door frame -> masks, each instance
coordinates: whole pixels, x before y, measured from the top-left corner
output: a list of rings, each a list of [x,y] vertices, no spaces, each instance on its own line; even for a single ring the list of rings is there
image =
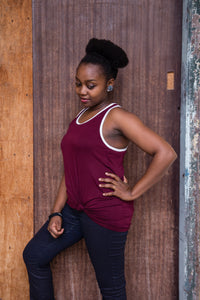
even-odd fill
[[[180,140],[180,197],[179,220],[179,300],[199,299],[200,287],[199,247],[200,221],[199,217],[200,211],[200,205],[198,200],[199,194],[199,188],[198,184],[199,180],[199,155],[198,151],[199,141],[199,128],[200,112],[199,108],[200,90],[199,80],[200,66],[200,53],[199,49],[200,37],[200,0],[183,0],[183,12],[182,35],[182,67],[181,98],[181,117]]]

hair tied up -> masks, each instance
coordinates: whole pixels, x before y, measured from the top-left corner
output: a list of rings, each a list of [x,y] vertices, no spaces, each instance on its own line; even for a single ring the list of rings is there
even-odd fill
[[[123,49],[113,43],[109,40],[92,38],[93,39],[90,39],[86,47],[86,54],[94,55],[97,54],[102,56],[106,59],[108,60],[112,67],[116,69],[125,67],[128,63],[128,58],[126,54]]]

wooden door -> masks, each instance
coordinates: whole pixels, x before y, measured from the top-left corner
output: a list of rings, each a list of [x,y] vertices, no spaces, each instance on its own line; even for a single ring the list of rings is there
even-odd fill
[[[74,79],[76,66],[84,54],[85,45],[91,37],[110,39],[124,48],[128,55],[130,62],[128,66],[120,72],[117,81],[114,100],[130,111],[136,114],[150,127],[172,144],[176,151],[179,151],[180,70],[181,44],[181,24],[182,0],[126,0],[106,1],[76,0],[33,0],[33,25],[34,99],[34,180],[35,232],[39,229],[49,214],[54,201],[63,169],[60,141],[67,128],[70,121],[80,109],[80,105],[74,89]],[[178,299],[178,188],[178,159],[162,180],[154,187],[139,199],[135,201],[135,211],[128,237],[126,248],[126,266],[127,294],[128,300],[163,300]],[[92,300],[101,299],[95,279],[94,272],[83,240],[56,257],[52,263],[56,300]],[[150,157],[131,144],[126,157],[125,164],[126,175],[132,185],[144,173],[150,161]]]

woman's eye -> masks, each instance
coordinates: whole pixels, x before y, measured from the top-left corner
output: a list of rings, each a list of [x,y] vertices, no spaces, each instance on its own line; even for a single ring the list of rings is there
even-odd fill
[[[96,86],[94,85],[90,85],[89,84],[88,89],[92,89]]]
[[[80,87],[81,85],[81,83],[77,82],[75,84],[76,87]]]

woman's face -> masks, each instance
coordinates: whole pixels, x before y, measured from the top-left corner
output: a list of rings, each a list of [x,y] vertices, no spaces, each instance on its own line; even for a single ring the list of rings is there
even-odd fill
[[[104,106],[108,101],[107,85],[110,83],[106,81],[106,78],[101,67],[101,66],[90,63],[84,64],[86,63],[82,63],[78,68],[77,70],[76,77],[76,92],[84,106],[90,108],[94,107],[99,108]]]

